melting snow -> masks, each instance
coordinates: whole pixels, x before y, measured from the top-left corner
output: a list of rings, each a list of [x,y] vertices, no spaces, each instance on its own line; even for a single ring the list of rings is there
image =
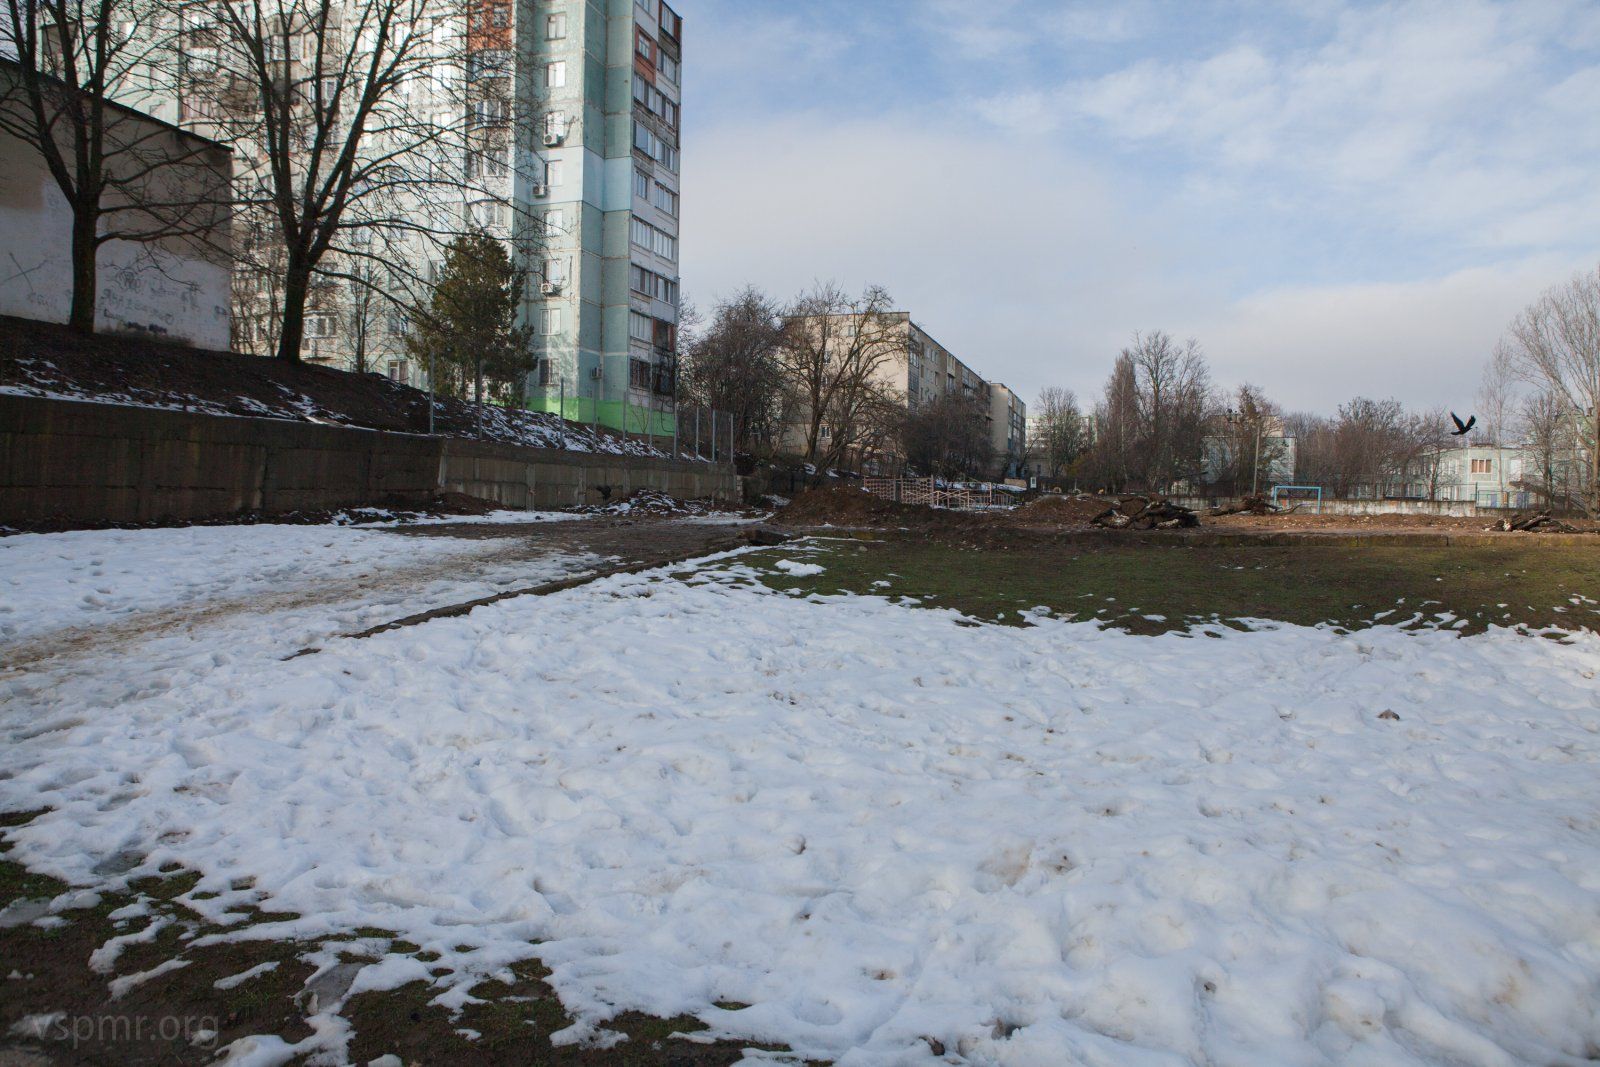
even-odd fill
[[[1242,1064],[1577,1063],[1600,1039],[1600,639],[1309,628],[1144,637],[1038,616],[1028,628],[972,627],[953,612],[905,609],[879,597],[792,598],[761,588],[736,561],[697,581],[620,576],[551,597],[518,599],[301,657],[219,656],[153,675],[132,656],[38,680],[0,677],[0,809],[55,809],[9,836],[17,860],[88,886],[107,882],[94,865],[119,850],[144,858],[124,879],[176,862],[202,873],[194,906],[218,914],[261,896],[298,915],[299,934],[378,925],[441,954],[440,999],[457,1004],[472,978],[537,953],[585,1037],[620,1010],[696,1014],[718,1034],[772,1042],[848,1064],[933,1063],[935,1046],[975,1063]],[[417,969],[396,957],[356,978],[361,989],[410,980]],[[265,1037],[233,1052],[271,1058],[287,1044]],[[218,573],[251,582],[251,565],[214,559]]]

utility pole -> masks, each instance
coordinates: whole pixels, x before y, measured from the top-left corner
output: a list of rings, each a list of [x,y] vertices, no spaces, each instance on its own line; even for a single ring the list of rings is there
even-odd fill
[[[1252,496],[1259,496],[1259,481],[1262,435],[1262,421],[1258,411],[1255,422],[1256,426],[1255,457],[1252,475]]]

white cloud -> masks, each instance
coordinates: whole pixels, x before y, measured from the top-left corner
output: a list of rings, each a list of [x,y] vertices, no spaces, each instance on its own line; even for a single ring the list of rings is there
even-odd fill
[[[847,124],[792,117],[761,125],[719,128],[702,136],[685,158],[683,273],[691,296],[702,305],[751,281],[785,297],[822,278],[853,287],[882,282],[925,327],[984,372],[1027,391],[1058,381],[1098,381],[1109,352],[1156,307],[1194,291],[1172,271],[1183,244],[1157,214],[1129,213],[1112,183],[1052,150],[892,119]]]
[[[1259,293],[1185,323],[1182,332],[1202,338],[1219,381],[1252,381],[1289,407],[1328,412],[1353,396],[1396,397],[1418,407],[1442,406],[1469,409],[1491,349],[1513,317],[1547,288],[1593,262],[1543,257],[1505,265],[1462,270],[1439,278],[1392,284],[1377,283],[1287,288]]]
[[[1299,188],[1301,205],[1333,217],[1379,218],[1401,230],[1466,235],[1468,243],[1503,246],[1600,240],[1600,199],[1591,176],[1600,162],[1600,125],[1594,122],[1595,101],[1600,92],[1600,60],[1572,70],[1571,43],[1600,34],[1600,7],[1561,0],[1515,4],[1482,0],[1413,0],[1375,6],[1349,4],[1323,11],[1326,38],[1309,46],[1243,41],[1195,59],[1137,58],[1111,73],[1050,88],[1004,91],[976,103],[978,115],[1005,128],[1035,132],[1086,121],[1127,145],[1173,149],[1186,156],[1186,165],[1216,178],[1193,182],[1252,196],[1260,188]],[[1551,215],[1564,209],[1580,230],[1552,234]]]

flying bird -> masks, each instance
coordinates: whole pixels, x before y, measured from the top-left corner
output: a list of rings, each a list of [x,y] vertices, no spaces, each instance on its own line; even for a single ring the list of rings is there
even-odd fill
[[[1476,423],[1476,415],[1470,416],[1468,420],[1464,423],[1454,412],[1451,412],[1451,417],[1457,429],[1451,433],[1451,436],[1463,436],[1469,433],[1474,427]]]

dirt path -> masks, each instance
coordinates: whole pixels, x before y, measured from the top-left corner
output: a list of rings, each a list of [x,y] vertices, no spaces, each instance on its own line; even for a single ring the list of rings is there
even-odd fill
[[[603,517],[559,522],[518,524],[458,523],[396,528],[379,532],[394,536],[400,553],[406,538],[448,538],[462,543],[462,554],[337,579],[315,578],[265,594],[191,601],[135,613],[114,623],[61,629],[31,637],[7,648],[0,679],[41,667],[114,654],[151,639],[248,623],[255,626],[274,616],[284,620],[286,629],[299,625],[321,631],[305,637],[322,637],[369,628],[424,613],[444,614],[468,604],[493,600],[503,590],[519,590],[613,568],[664,563],[710,553],[733,544],[738,526],[667,519],[642,520]],[[302,640],[288,650],[305,647]]]

